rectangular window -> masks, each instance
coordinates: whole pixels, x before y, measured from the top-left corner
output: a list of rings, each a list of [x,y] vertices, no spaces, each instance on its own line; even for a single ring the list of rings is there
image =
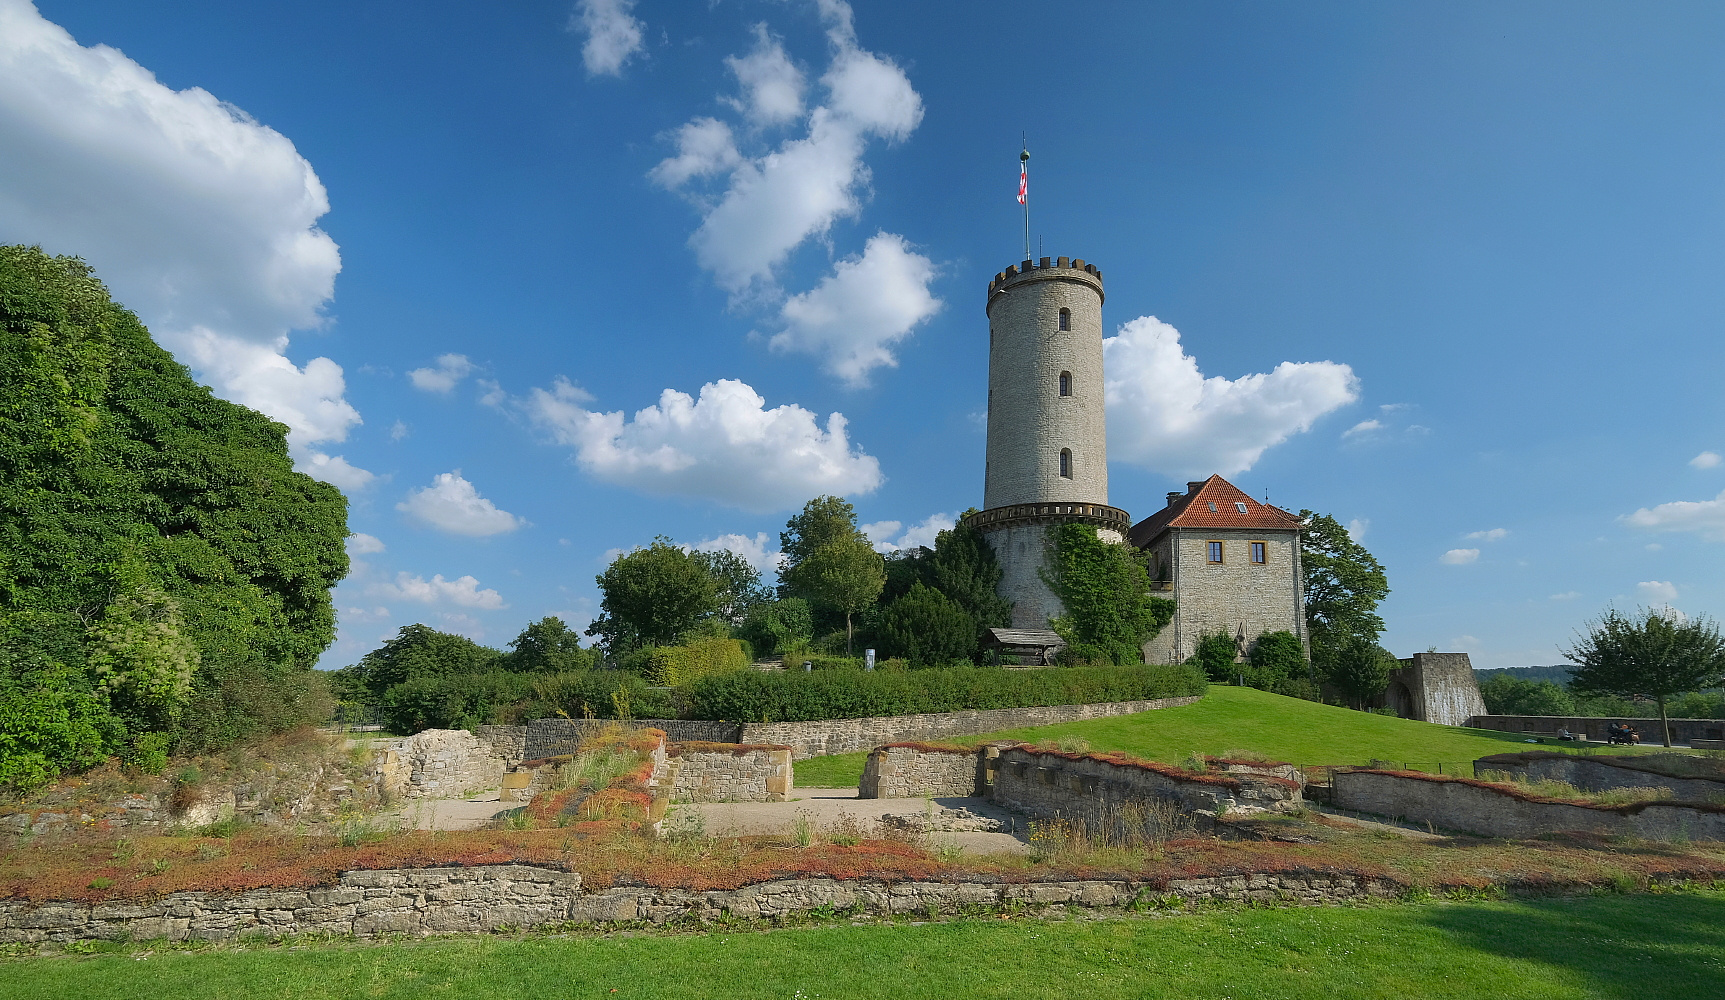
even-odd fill
[[[1223,541],[1207,541],[1208,557],[1208,562],[1218,564],[1223,562]]]
[[[1261,541],[1254,541],[1250,543],[1250,558],[1252,563],[1257,564],[1266,564],[1266,543]]]

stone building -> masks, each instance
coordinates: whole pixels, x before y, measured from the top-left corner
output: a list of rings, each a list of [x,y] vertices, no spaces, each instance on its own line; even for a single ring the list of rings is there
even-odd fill
[[[1176,617],[1144,647],[1146,663],[1176,663],[1192,655],[1201,636],[1222,632],[1234,638],[1241,654],[1247,653],[1261,634],[1277,631],[1290,631],[1308,648],[1300,554],[1301,522],[1294,515],[1255,499],[1217,475],[1206,480],[1189,482],[1186,493],[1168,492],[1166,507],[1130,528],[1128,542],[1150,553],[1155,590],[1177,601]]]
[[[1072,522],[1095,524],[1102,539],[1120,542],[1131,522],[1125,511],[1109,506],[1102,348],[1102,271],[1080,259],[1045,257],[1006,268],[989,283],[986,303],[990,340],[985,508],[970,521],[984,534],[1004,571],[999,593],[1013,601],[1012,627],[1043,631],[1062,608],[1043,578],[1049,525]]]

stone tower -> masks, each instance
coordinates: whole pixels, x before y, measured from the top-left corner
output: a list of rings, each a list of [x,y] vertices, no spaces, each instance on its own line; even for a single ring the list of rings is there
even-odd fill
[[[1040,575],[1047,562],[1046,536],[1049,525],[1072,521],[1095,524],[1104,540],[1120,542],[1131,523],[1125,511],[1108,506],[1102,343],[1102,271],[1082,260],[1043,257],[1037,263],[1027,260],[996,275],[988,287],[986,310],[989,321],[990,347],[985,508],[971,522],[984,533],[1004,571],[999,593],[1013,601],[1013,628],[1048,629],[1048,619],[1062,612],[1060,603]]]

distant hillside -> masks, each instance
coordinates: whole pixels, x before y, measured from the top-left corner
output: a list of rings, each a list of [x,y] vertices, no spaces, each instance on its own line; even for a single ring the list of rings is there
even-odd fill
[[[1493,677],[1502,677],[1506,676],[1529,681],[1550,680],[1566,687],[1573,665],[1567,664],[1544,666],[1525,666],[1474,670],[1477,682],[1483,682]]]

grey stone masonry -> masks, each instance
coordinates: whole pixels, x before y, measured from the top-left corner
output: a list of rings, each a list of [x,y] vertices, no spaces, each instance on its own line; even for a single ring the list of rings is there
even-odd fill
[[[1661,742],[1660,720],[1655,718],[1526,716],[1478,714],[1465,722],[1469,727],[1516,733],[1555,733],[1564,728],[1593,742],[1607,742],[1608,728],[1615,724],[1628,724],[1641,734],[1644,744]],[[1725,740],[1725,720],[1716,719],[1673,718],[1669,720],[1673,742],[1677,745],[1693,745],[1695,740]]]
[[[1527,838],[1554,832],[1584,832],[1662,840],[1725,840],[1725,805],[1655,801],[1608,807],[1537,800],[1467,779],[1366,770],[1344,771],[1333,774],[1332,804],[1344,809],[1404,819],[1491,837]]]
[[[1725,803],[1725,775],[1710,777],[1700,775],[1674,776],[1657,771],[1657,761],[1644,761],[1636,758],[1590,756],[1534,751],[1523,753],[1499,754],[1474,761],[1475,777],[1484,778],[1489,771],[1501,771],[1522,780],[1543,779],[1563,781],[1583,791],[1597,792],[1628,788],[1668,788],[1677,799],[1706,802],[1712,801]]]
[[[522,732],[523,758],[529,760],[574,753],[583,739],[608,727],[618,725],[617,720],[595,719],[544,718],[530,721],[525,727],[484,727],[495,730],[518,730]],[[775,742],[768,740],[744,740],[740,723],[723,721],[643,719],[626,722],[626,726],[661,729],[672,742],[703,741],[720,743]]]
[[[984,756],[975,750],[946,749],[919,744],[897,744],[878,747],[869,753],[859,787],[859,798],[904,798],[950,796],[972,796],[986,794],[988,782]]]
[[[1176,802],[1183,811],[1233,816],[1292,811],[1303,806],[1300,783],[1260,773],[1197,774],[1158,764],[1113,760],[1098,755],[1058,753],[1020,746],[1001,750],[995,764],[991,795],[996,803],[1035,815],[1064,817],[1100,828],[1115,822],[1121,806],[1164,801]]]
[[[788,746],[735,746],[707,743],[671,744],[667,751],[676,764],[671,794],[675,800],[690,802],[784,802],[790,798],[793,788],[792,748]]]
[[[455,797],[490,788],[499,787],[507,765],[504,757],[492,749],[492,744],[465,730],[426,730],[403,740],[394,748],[405,770],[398,792],[410,798],[425,797]]]
[[[1179,663],[1192,656],[1202,635],[1218,633],[1244,638],[1246,649],[1265,632],[1289,631],[1304,641],[1305,629],[1297,532],[1259,529],[1169,528],[1150,548],[1160,572],[1175,582],[1175,591],[1158,593],[1177,602],[1174,619],[1143,648],[1147,663]],[[1251,562],[1251,543],[1265,544],[1265,562]],[[1222,563],[1209,562],[1210,542],[1222,542]]]
[[[70,942],[84,940],[226,940],[314,933],[372,937],[395,935],[423,936],[577,924],[666,923],[679,920],[776,919],[826,908],[880,916],[946,914],[1019,907],[1053,910],[1121,908],[1153,898],[1195,902],[1208,900],[1319,905],[1398,897],[1404,888],[1391,880],[1329,874],[1251,874],[1154,882],[1122,879],[1033,882],[895,882],[817,878],[780,879],[729,890],[684,890],[634,886],[585,890],[580,875],[524,865],[347,872],[334,887],[225,894],[193,892],[171,894],[154,901],[32,903],[19,900],[0,901],[0,943]]]

